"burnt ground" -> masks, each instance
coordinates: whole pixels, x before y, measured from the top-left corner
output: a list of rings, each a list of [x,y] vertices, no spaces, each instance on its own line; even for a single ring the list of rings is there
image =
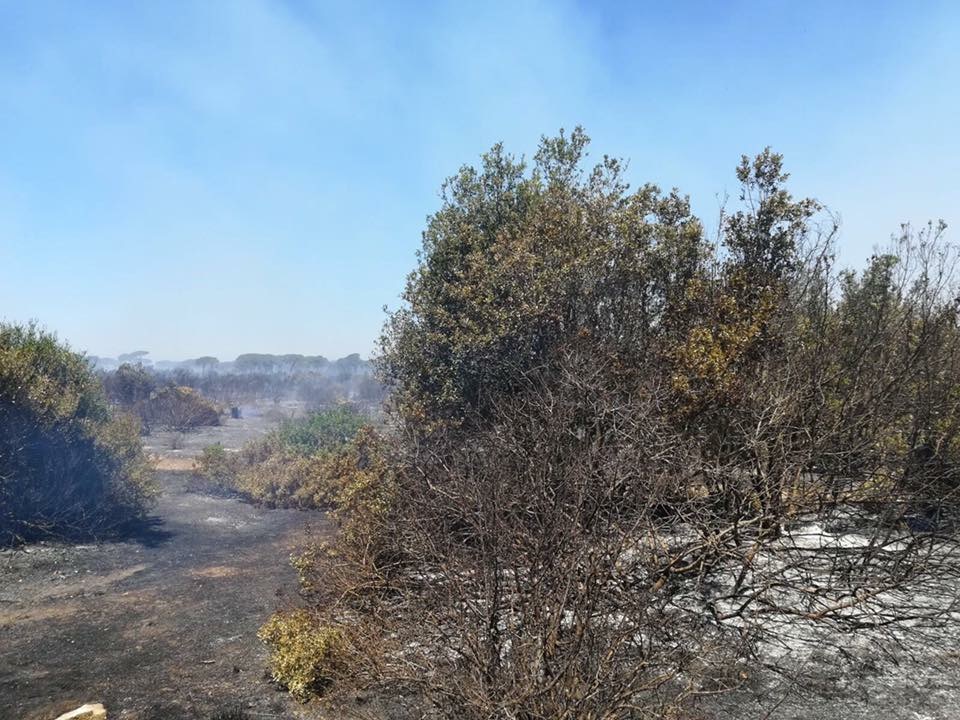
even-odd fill
[[[147,528],[137,537],[120,542],[80,545],[45,543],[0,552],[0,720],[47,720],[87,702],[104,702],[112,720],[205,720],[220,712],[241,707],[251,720],[300,718],[309,712],[274,687],[265,675],[267,652],[256,637],[256,630],[273,610],[296,601],[296,578],[288,556],[308,541],[311,533],[326,533],[330,527],[322,514],[290,510],[262,510],[239,500],[208,492],[183,469],[157,473],[161,491]],[[173,453],[162,452],[160,467],[185,467],[190,453],[221,437],[237,443],[263,430],[255,421],[233,421],[225,427],[209,429],[190,439],[190,448],[177,454],[184,462],[171,462]]]
[[[226,710],[241,709],[249,720],[303,720],[321,715],[318,705],[300,705],[271,684],[265,673],[267,653],[255,633],[272,610],[297,603],[296,577],[288,561],[290,553],[331,528],[322,513],[261,509],[198,486],[187,469],[203,447],[218,441],[230,449],[269,430],[281,415],[292,415],[297,408],[271,407],[265,412],[245,408],[244,419],[186,435],[155,433],[146,442],[158,459],[161,492],[147,528],[140,536],[121,542],[79,545],[40,543],[16,550],[0,550],[0,720],[47,720],[86,702],[104,702],[112,720],[210,720]],[[960,720],[960,636],[955,625],[934,631],[934,639],[914,656],[900,650],[893,657],[835,638],[803,662],[803,681],[786,683],[772,674],[752,676],[741,690],[705,701],[701,709],[705,718],[739,720]],[[345,715],[394,716],[367,699],[363,707],[342,708]],[[842,652],[829,652],[826,646],[838,644]]]
[[[910,643],[884,651],[848,637],[828,637],[822,648],[811,653],[803,661],[787,664],[788,674],[758,671],[738,691],[718,696],[704,703],[705,718],[742,720],[960,720],[960,644],[955,622],[952,627],[944,629],[940,638],[917,648]]]

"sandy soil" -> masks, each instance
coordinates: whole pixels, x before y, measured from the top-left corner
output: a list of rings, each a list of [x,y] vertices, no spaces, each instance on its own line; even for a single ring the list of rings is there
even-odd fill
[[[88,701],[103,701],[112,717],[145,720],[204,720],[228,709],[243,708],[251,720],[303,717],[306,711],[265,678],[266,652],[254,633],[273,609],[296,601],[296,578],[287,558],[313,534],[329,532],[323,514],[286,510],[261,510],[246,503],[208,492],[181,469],[203,446],[219,440],[229,447],[264,431],[272,422],[268,419],[246,419],[188,436],[188,447],[176,452],[162,448],[168,437],[151,437],[164,462],[157,478],[163,490],[152,513],[150,526],[138,537],[122,542],[74,546],[46,543],[0,552],[0,720],[47,720]]]

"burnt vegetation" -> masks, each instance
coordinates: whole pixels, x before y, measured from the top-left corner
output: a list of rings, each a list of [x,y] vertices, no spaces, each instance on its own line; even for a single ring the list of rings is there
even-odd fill
[[[378,407],[384,397],[384,388],[374,375],[372,365],[355,353],[331,362],[323,356],[308,356],[297,354],[278,355],[257,353],[242,354],[232,361],[220,361],[215,357],[207,356],[180,362],[149,362],[144,351],[122,355],[117,359],[97,357],[93,359],[99,373],[116,401],[129,406],[149,399],[150,393],[164,387],[190,388],[223,407],[230,408],[265,401],[298,400],[313,408],[348,402],[370,408]]]
[[[208,446],[196,460],[195,473],[200,479],[268,507],[329,508],[335,504],[346,478],[355,470],[376,434],[372,426],[372,418],[353,406],[342,404],[326,409],[312,412],[301,418],[284,420],[279,427],[259,439],[249,442],[237,453],[219,445]]]
[[[55,534],[97,535],[141,515],[150,491],[139,435],[157,427],[185,430],[219,422],[247,402],[298,398],[311,409],[236,452],[213,445],[197,459],[195,475],[265,506],[327,509],[339,532],[294,558],[303,602],[270,617],[259,633],[271,652],[271,676],[297,696],[340,699],[361,688],[420,717],[485,720],[699,718],[709,697],[748,688],[756,677],[798,679],[810,658],[854,644],[894,656],[932,651],[960,617],[960,346],[958,256],[941,223],[903,228],[858,271],[841,268],[834,259],[839,225],[818,201],[791,196],[781,157],[768,149],[736,166],[740,192],[709,234],[684,195],[650,185],[629,189],[621,161],[608,157],[589,167],[587,136],[579,130],[544,139],[530,164],[497,147],[447,181],[399,310],[388,317],[374,370],[356,355],[336,361],[297,355],[243,355],[228,364],[208,356],[176,365],[150,366],[143,351],[92,365],[36,327],[0,326],[0,542]]]
[[[214,426],[219,425],[223,409],[189,386],[157,378],[140,364],[134,365],[124,363],[115,371],[104,376],[103,383],[107,397],[119,409],[139,419],[141,432],[148,436],[154,428],[164,428],[183,432],[204,426]]]
[[[141,519],[153,490],[136,422],[110,410],[101,386],[85,359],[48,333],[34,326],[0,325],[0,545],[53,537],[84,539],[110,536]]]
[[[955,248],[945,241],[943,224],[902,230],[858,272],[838,268],[834,258],[837,224],[819,202],[790,195],[781,157],[769,150],[741,161],[736,171],[741,190],[711,238],[683,195],[648,185],[631,191],[615,158],[586,167],[587,137],[578,130],[543,141],[530,166],[495,146],[477,168],[465,167],[444,186],[443,206],[429,221],[418,266],[409,278],[403,308],[391,316],[384,333],[378,368],[389,391],[387,428],[343,476],[334,514],[342,527],[338,538],[298,559],[307,609],[273,619],[264,635],[274,648],[274,677],[300,693],[367,686],[400,698],[431,716],[457,718],[656,718],[689,716],[703,698],[739,687],[762,671],[793,675],[812,652],[857,642],[911,652],[933,644],[956,620],[960,365]],[[302,656],[317,641],[325,651]]]

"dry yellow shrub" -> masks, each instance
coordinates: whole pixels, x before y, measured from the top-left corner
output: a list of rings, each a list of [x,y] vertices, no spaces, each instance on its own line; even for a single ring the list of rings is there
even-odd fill
[[[296,696],[304,698],[312,694],[321,694],[336,678],[342,671],[346,663],[347,644],[343,632],[337,628],[321,624],[311,612],[303,608],[290,611],[276,613],[262,626],[257,636],[271,648],[270,666],[272,678]]]

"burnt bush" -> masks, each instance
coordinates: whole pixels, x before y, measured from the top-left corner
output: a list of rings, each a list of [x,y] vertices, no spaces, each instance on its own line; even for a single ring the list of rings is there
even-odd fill
[[[34,325],[24,326],[0,324],[0,544],[48,536],[89,537],[106,535],[140,516],[151,492],[147,462],[140,443],[137,421],[110,411],[101,386],[83,357]]]
[[[140,415],[148,427],[160,426],[175,430],[184,431],[204,426],[215,426],[220,424],[221,409],[192,388],[181,386],[167,386],[153,393],[150,397],[139,409]]]
[[[126,363],[114,371],[103,375],[103,383],[107,397],[111,403],[125,411],[140,418],[143,432],[148,433],[155,427],[162,427],[174,430],[185,431],[199,427],[219,425],[223,409],[206,398],[195,388],[169,383],[161,383],[152,373],[142,366]]]
[[[390,472],[368,473],[359,505],[338,504],[344,530],[335,542],[297,560],[318,624],[347,628],[354,678],[428,702],[438,718],[685,718],[703,695],[726,691],[773,666],[793,680],[815,652],[843,653],[851,638],[877,651],[934,647],[958,608],[960,484],[960,347],[958,250],[944,241],[942,224],[915,234],[908,230],[859,274],[834,267],[835,222],[817,202],[790,196],[779,156],[768,150],[739,164],[742,208],[722,214],[717,241],[709,240],[685,198],[647,186],[628,194],[621,163],[606,157],[593,171],[582,167],[588,139],[580,132],[544,140],[530,167],[494,147],[479,169],[465,168],[445,185],[444,204],[426,228],[420,264],[409,277],[404,307],[389,319],[379,364],[391,394]]]
[[[250,715],[244,710],[240,708],[234,708],[217,712],[209,718],[211,720],[252,720]]]

